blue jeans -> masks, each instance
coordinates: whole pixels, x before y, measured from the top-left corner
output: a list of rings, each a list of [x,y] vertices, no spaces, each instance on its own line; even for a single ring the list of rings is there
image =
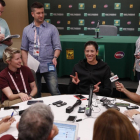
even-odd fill
[[[38,92],[37,95],[38,98],[41,97],[42,83],[41,84],[42,75],[44,77],[46,84],[47,88],[48,88],[50,93],[52,94],[50,95],[60,95],[60,92],[58,88],[57,78],[57,74],[56,71],[52,71],[50,72],[40,73],[38,72],[36,73],[37,83]]]

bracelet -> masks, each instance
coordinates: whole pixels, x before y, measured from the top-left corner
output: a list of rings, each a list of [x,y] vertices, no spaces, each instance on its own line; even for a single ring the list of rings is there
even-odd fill
[[[57,58],[59,57],[54,56],[54,58],[58,59]]]

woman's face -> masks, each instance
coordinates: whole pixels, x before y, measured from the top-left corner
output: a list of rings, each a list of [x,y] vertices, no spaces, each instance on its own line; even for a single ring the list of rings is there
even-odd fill
[[[92,62],[96,60],[96,55],[98,54],[98,50],[97,52],[95,48],[93,45],[88,45],[85,49],[85,54],[87,61],[88,62]]]
[[[13,58],[9,61],[8,62],[9,65],[15,68],[20,68],[21,66],[21,61],[22,63],[21,58],[21,54],[19,53],[15,53],[17,54],[14,54]]]

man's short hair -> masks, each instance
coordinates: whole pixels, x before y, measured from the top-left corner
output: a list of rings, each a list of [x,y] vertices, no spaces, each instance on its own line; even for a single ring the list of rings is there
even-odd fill
[[[10,47],[8,47],[4,50],[3,55],[3,59],[4,63],[8,64],[7,63],[7,61],[10,61],[14,56],[14,54],[19,53],[20,53],[20,50],[16,48]]]
[[[31,6],[31,10],[33,13],[34,9],[35,8],[43,8],[44,7],[42,3],[38,2],[34,2]]]
[[[0,1],[0,3],[4,8],[6,5],[5,1],[1,0]]]
[[[52,129],[53,125],[54,117],[51,111],[50,107],[42,103],[35,103],[37,104],[33,105],[24,111],[19,122],[18,129],[19,132],[18,137],[19,140],[47,140],[48,137]]]

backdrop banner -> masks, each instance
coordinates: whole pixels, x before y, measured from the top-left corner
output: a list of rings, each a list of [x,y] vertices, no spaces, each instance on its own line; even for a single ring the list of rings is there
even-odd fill
[[[45,18],[46,22],[48,22],[56,26],[59,31],[60,35],[64,35],[68,34],[75,35],[93,35],[95,34],[95,30],[98,20],[100,20],[100,25],[113,25],[117,26],[118,30],[118,36],[139,36],[140,32],[140,0],[103,0],[72,0],[38,0],[44,5],[45,13]],[[36,1],[37,0],[28,0],[29,16],[29,20],[30,24],[33,20],[33,19],[31,15],[31,10],[30,8],[32,3]]]

